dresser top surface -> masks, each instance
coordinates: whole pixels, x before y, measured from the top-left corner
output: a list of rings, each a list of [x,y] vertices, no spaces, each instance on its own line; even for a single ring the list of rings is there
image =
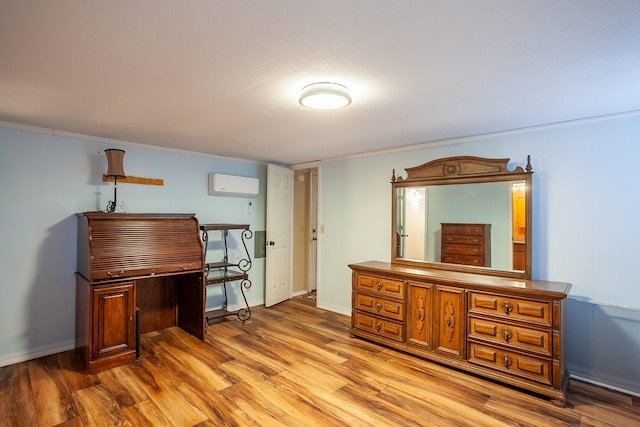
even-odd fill
[[[507,288],[511,291],[520,291],[524,294],[537,294],[559,298],[566,298],[572,286],[570,283],[549,281],[516,279],[488,275],[424,268],[415,268],[379,261],[369,261],[349,265],[350,269],[381,274],[393,274],[409,280],[432,280],[460,286],[478,288],[485,290],[496,290],[500,288]]]

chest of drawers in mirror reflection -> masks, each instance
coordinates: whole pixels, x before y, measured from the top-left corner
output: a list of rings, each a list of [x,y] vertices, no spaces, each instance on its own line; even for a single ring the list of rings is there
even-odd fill
[[[441,261],[445,263],[468,265],[483,267],[491,267],[491,224],[441,223]]]

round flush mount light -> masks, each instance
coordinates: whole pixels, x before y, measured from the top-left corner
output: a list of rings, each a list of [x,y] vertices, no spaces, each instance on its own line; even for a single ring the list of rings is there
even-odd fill
[[[351,97],[348,90],[345,86],[336,83],[324,82],[320,82],[310,84],[304,87],[300,96],[299,102],[302,106],[313,109],[336,109],[348,106],[351,102]]]

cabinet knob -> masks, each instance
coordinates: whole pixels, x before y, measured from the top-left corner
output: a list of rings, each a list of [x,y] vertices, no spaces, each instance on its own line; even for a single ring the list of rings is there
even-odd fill
[[[506,342],[510,342],[508,341],[512,338],[512,334],[511,332],[508,328],[504,328],[503,331],[503,337]]]
[[[379,322],[377,322],[376,326],[376,330],[379,332],[381,328],[381,323]]]
[[[377,290],[381,290],[382,286],[382,285],[381,281],[378,281],[377,284]]]
[[[132,321],[133,319],[133,317],[131,316],[129,316],[129,321]]]
[[[380,311],[382,306],[380,302],[377,302],[376,305],[377,311]]]

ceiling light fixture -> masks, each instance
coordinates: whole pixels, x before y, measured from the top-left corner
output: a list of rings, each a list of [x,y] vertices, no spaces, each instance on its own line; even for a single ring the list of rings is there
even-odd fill
[[[324,82],[319,82],[310,84],[304,87],[300,96],[299,102],[302,106],[313,109],[338,109],[349,105],[352,101],[348,89],[344,86],[336,83]]]

